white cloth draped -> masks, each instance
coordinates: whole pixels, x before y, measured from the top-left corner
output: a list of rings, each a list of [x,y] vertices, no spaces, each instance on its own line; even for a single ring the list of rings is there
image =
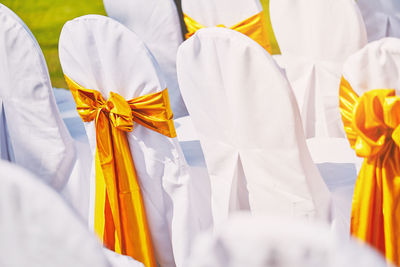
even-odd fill
[[[339,239],[324,225],[290,221],[281,219],[261,216],[251,216],[242,214],[232,218],[213,234],[206,234],[201,236],[196,244],[193,256],[187,266],[192,267],[241,267],[245,266],[258,267],[340,267],[352,267],[356,266],[371,267],[387,267],[383,258],[370,248],[352,240],[348,241]]]
[[[208,27],[214,26],[222,24],[228,27],[232,26],[262,11],[262,7],[259,0],[244,0],[240,1],[222,0],[200,0],[202,1],[194,0],[182,0],[182,8],[184,13],[195,20],[202,25]]]
[[[0,161],[0,236],[0,266],[63,267],[74,266],[78,267],[95,266],[103,267],[110,266],[107,262],[100,245],[94,236],[87,231],[85,225],[76,216],[55,191],[39,181],[38,177],[33,176],[25,170],[9,163]]]
[[[0,119],[1,155],[3,159],[10,160],[31,171],[47,183],[57,189],[62,189],[69,178],[75,163],[75,147],[73,141],[59,114],[53,94],[45,60],[38,44],[29,30],[21,20],[8,8],[0,4],[0,44],[1,48],[0,53]]]
[[[391,37],[387,37],[377,41],[372,42],[350,57],[348,59],[345,63],[343,69],[343,76],[350,84],[355,92],[360,96],[367,91],[374,89],[395,89],[397,95],[400,95],[400,74],[398,70],[400,69],[400,39]]]
[[[157,60],[164,75],[165,80],[167,84],[172,108],[175,118],[179,118],[188,114],[180,93],[176,75],[176,56],[177,50],[182,41],[182,36],[180,23],[177,10],[173,0],[104,0],[104,5],[108,15],[126,26],[137,34],[145,43]]]
[[[176,138],[168,138],[135,123],[133,132],[127,135],[142,192],[157,259],[161,266],[182,266],[181,262],[189,255],[192,240],[202,228],[208,227],[210,214],[206,203],[197,203],[202,199],[194,185],[194,181]],[[106,99],[111,91],[116,92],[128,100],[139,96],[156,92],[163,90],[166,86],[157,63],[142,41],[132,32],[121,24],[109,18],[95,15],[89,15],[67,22],[62,31],[59,46],[60,60],[65,74],[85,88],[99,90]],[[93,156],[96,149],[95,129],[93,121],[85,124]],[[94,175],[92,175],[91,188],[94,189]],[[90,204],[93,212],[93,197]]]
[[[39,179],[21,168],[4,161],[0,161],[0,185],[0,266],[63,267],[75,266],[80,267],[95,266],[104,267],[143,267],[143,265],[129,257],[119,255],[102,248],[94,235],[87,230],[85,225],[55,191],[39,181]]]
[[[295,93],[301,112],[306,138],[319,137],[345,137],[339,111],[338,90],[342,65],[348,56],[364,46],[367,42],[365,26],[355,1],[351,0],[312,0],[308,1],[278,0],[270,0],[270,7],[271,21],[282,55],[277,57],[278,63],[284,68]]]
[[[363,16],[364,21],[366,25],[368,35],[368,39],[370,42],[386,37],[400,37],[400,2],[397,0],[357,0],[357,3],[360,9]]]
[[[220,28],[210,28],[200,30],[179,48],[177,62],[178,78],[184,99],[201,143],[211,180],[212,190],[213,217],[216,225],[220,225],[232,212],[239,210],[251,210],[254,214],[261,213],[278,214],[293,217],[315,217],[325,220],[329,218],[330,194],[311,159],[307,149],[297,105],[288,82],[268,52],[248,37],[232,30]]]

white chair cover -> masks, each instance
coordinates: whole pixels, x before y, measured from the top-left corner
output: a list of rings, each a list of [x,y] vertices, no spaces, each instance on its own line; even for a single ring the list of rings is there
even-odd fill
[[[395,89],[397,95],[400,95],[400,74],[398,70],[400,69],[400,39],[394,38],[386,38],[372,42],[350,57],[348,59],[345,63],[343,69],[343,76],[350,84],[355,92],[360,96],[367,91],[374,89]]]
[[[4,161],[0,161],[0,236],[0,266],[63,267],[111,266],[107,263],[100,245],[94,236],[87,231],[84,224],[79,220],[58,194],[25,170]]]
[[[338,239],[325,225],[288,221],[276,218],[264,217],[253,217],[242,215],[233,218],[214,234],[202,235],[196,243],[193,256],[187,267],[241,267],[245,266],[258,267],[350,267],[358,266],[369,267],[386,267],[385,262],[375,251],[352,240],[348,241]]]
[[[133,132],[128,134],[128,140],[135,165],[141,189],[158,262],[162,266],[181,266],[183,260],[189,253],[192,240],[203,227],[202,223],[208,219],[202,212],[207,212],[207,206],[201,207],[194,203],[198,200],[198,194],[192,183],[193,181],[178,142],[176,138],[168,138],[135,123]],[[143,95],[163,90],[166,86],[157,63],[143,43],[135,34],[121,24],[109,18],[95,15],[89,15],[67,22],[62,31],[59,44],[60,61],[65,74],[85,88],[99,90],[106,99],[111,91],[116,92],[128,100]],[[96,149],[94,121],[85,124],[93,155]],[[94,188],[94,176],[91,177],[92,188]],[[93,211],[93,197],[92,203],[91,211]]]
[[[180,23],[176,6],[172,0],[103,0],[106,11],[109,16],[120,22],[136,33],[144,42],[153,54],[158,62],[164,74],[170,96],[170,100],[175,119],[188,114],[180,93],[176,75],[176,56],[177,50],[182,41],[182,35]]]
[[[270,7],[271,22],[282,53],[279,59],[279,64],[284,68],[295,93],[301,112],[306,138],[317,137],[344,137],[344,132],[340,117],[338,97],[338,89],[342,64],[347,57],[361,48],[367,43],[365,27],[360,13],[354,0],[312,0],[308,1],[294,0],[270,0]]]
[[[357,0],[357,3],[360,8],[362,14],[366,25],[368,35],[368,39],[370,42],[376,40],[386,37],[400,37],[400,2],[397,0]]]
[[[208,27],[214,26],[222,24],[228,27],[232,26],[262,11],[263,10],[259,0],[244,0],[240,1],[222,0],[182,0],[182,11],[186,14],[202,25]]]
[[[143,267],[143,265],[129,257],[118,255],[106,249],[101,247],[94,235],[87,231],[85,225],[56,193],[33,176],[23,169],[4,161],[0,161],[0,181],[2,185],[0,189],[0,232],[1,236],[0,243],[0,266],[61,267],[80,266],[85,267],[89,266],[128,267]]]
[[[227,218],[230,213],[239,210],[250,210],[255,213],[279,214],[294,217],[312,217],[327,218],[330,202],[330,194],[311,159],[307,149],[297,105],[288,83],[268,52],[251,39],[235,31],[221,28],[208,28],[200,30],[191,38],[184,42],[178,51],[177,66],[178,78],[183,96],[203,149],[211,180],[212,190],[214,223],[219,224]]]
[[[12,161],[36,174],[41,179],[55,188],[60,190],[68,180],[75,162],[75,149],[72,139],[59,114],[54,98],[45,60],[38,44],[29,30],[19,18],[4,5],[0,4],[0,49],[0,57],[1,61],[0,68],[0,144],[1,158]]]

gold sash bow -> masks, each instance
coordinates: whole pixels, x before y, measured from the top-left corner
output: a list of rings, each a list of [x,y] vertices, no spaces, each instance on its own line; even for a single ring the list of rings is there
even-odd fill
[[[261,12],[255,15],[254,15],[247,19],[233,26],[229,27],[231,29],[239,32],[249,37],[255,41],[259,44],[271,54],[271,45],[269,40],[268,31],[265,15]],[[198,30],[205,27],[184,13],[184,20],[188,30],[188,32],[185,36],[187,40],[190,37]],[[217,25],[217,27],[227,27],[224,25]]]
[[[356,94],[349,83],[342,77],[340,88],[340,108],[346,133],[352,147],[358,156],[365,158],[356,183],[353,199],[351,222],[351,234],[375,247],[385,255],[388,260],[400,266],[400,154],[400,98],[393,89],[379,89],[367,91],[360,97]]]
[[[141,262],[147,267],[157,267],[154,255],[150,232],[148,226],[144,205],[126,134],[126,132],[132,131],[134,122],[171,138],[176,136],[174,125],[172,120],[173,116],[170,106],[167,89],[160,92],[146,95],[126,101],[123,97],[118,94],[112,92],[106,102],[99,91],[84,88],[66,76],[65,77],[68,85],[76,102],[78,112],[83,121],[88,122],[95,120],[96,134],[96,192],[95,215],[95,230],[107,248],[132,257]]]

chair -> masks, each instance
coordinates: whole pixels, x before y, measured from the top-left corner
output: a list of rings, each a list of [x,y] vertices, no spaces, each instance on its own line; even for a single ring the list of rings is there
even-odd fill
[[[400,3],[395,0],[358,0],[357,3],[361,11],[366,27],[368,35],[368,40],[371,42],[386,37],[400,37]]]
[[[329,216],[330,194],[311,159],[307,149],[296,102],[286,78],[268,53],[252,40],[244,35],[228,29],[216,28],[200,29],[195,35],[182,44],[178,51],[177,64],[178,78],[182,94],[201,143],[211,181],[214,224],[218,227],[230,214],[240,210],[250,210],[254,213],[278,214],[295,218],[301,217],[316,218],[327,220]]]
[[[0,18],[2,22],[0,26],[0,39],[1,47],[0,56],[1,60],[0,69],[0,118],[0,144],[1,158],[15,163],[31,171],[38,177],[60,191],[67,182],[75,163],[75,147],[72,139],[59,114],[53,94],[46,63],[40,48],[32,34],[23,22],[8,8],[0,3]]]
[[[272,25],[282,54],[277,60],[280,66],[284,68],[297,99],[301,113],[306,138],[320,137],[325,138],[344,138],[344,133],[340,118],[337,88],[340,82],[340,74],[342,65],[346,58],[364,46],[367,42],[365,27],[361,15],[355,2],[351,0],[314,0],[308,1],[270,0],[270,13]]]
[[[339,239],[324,225],[300,222],[265,216],[250,216],[245,213],[232,218],[213,234],[203,234],[196,244],[193,255],[187,266],[192,267],[204,267],[208,266],[219,267],[239,267],[243,266],[262,267],[311,267],[332,266],[351,267],[355,266],[372,267],[386,267],[384,260],[370,248],[359,244],[353,240],[347,241]]]
[[[111,127],[112,133],[111,138],[118,136],[123,143],[119,148],[106,153],[114,153],[113,160],[119,171],[114,177],[98,164],[92,177],[90,219],[91,225],[103,241],[118,251],[117,245],[123,245],[127,248],[119,247],[121,253],[131,255],[139,252],[134,247],[131,251],[131,242],[136,242],[138,238],[132,239],[135,235],[128,234],[132,227],[118,229],[118,224],[110,233],[108,227],[112,217],[115,224],[115,214],[120,213],[128,219],[140,209],[147,222],[141,222],[143,229],[136,233],[145,239],[149,248],[154,246],[155,255],[160,266],[182,266],[181,262],[189,255],[192,240],[202,228],[208,227],[209,219],[204,214],[210,211],[206,203],[202,203],[201,196],[193,185],[193,180],[177,140],[166,136],[174,136],[171,112],[166,109],[156,113],[157,109],[147,109],[145,98],[154,102],[153,96],[162,97],[162,104],[168,106],[169,102],[165,95],[166,84],[163,79],[159,66],[142,41],[126,27],[110,18],[94,15],[79,17],[66,23],[61,33],[59,45],[60,61],[68,82],[78,104],[78,111],[88,104],[79,99],[85,95],[96,97],[98,103],[105,101],[108,108],[103,111],[104,106],[94,109],[104,118],[110,114],[117,114],[120,109],[125,111],[123,117],[117,117],[111,126],[105,119],[103,126]],[[99,126],[99,120],[91,121],[84,120],[93,155],[97,157],[96,164],[104,163],[104,153],[100,151],[97,144],[101,138],[100,149],[104,146],[102,129],[108,129]],[[154,130],[146,119],[166,115],[161,120],[171,127],[160,133]],[[133,131],[129,132],[131,124],[126,124],[126,134],[113,126],[117,123],[123,127],[125,119],[129,120],[130,113],[134,115]],[[125,203],[126,207],[111,206],[111,211],[105,215],[108,203],[116,206],[104,198],[118,199],[118,203]],[[126,192],[126,200],[116,197],[117,192]],[[146,266],[154,264],[154,260],[140,261]],[[128,212],[130,205],[136,205],[136,212]],[[151,240],[145,233],[148,224],[151,236]],[[111,240],[115,230],[120,239]],[[137,173],[127,181],[122,172],[129,176]],[[114,148],[119,144],[116,139],[112,139]],[[124,189],[126,181],[131,189]],[[144,99],[142,104],[137,104],[138,99]],[[137,103],[127,107],[127,100],[131,103]],[[135,112],[128,111],[136,106]],[[119,181],[124,181],[117,185],[112,185]],[[136,202],[130,201],[135,197]]]
[[[61,267],[65,266],[134,267],[144,266],[127,257],[116,256],[109,251],[104,250],[93,235],[86,229],[85,225],[72,210],[62,199],[57,192],[41,182],[39,178],[16,165],[0,160],[0,167],[1,176],[0,181],[2,185],[0,189],[0,233],[2,237],[0,241],[0,266],[27,266],[38,267],[57,266]]]
[[[349,58],[344,64],[342,80],[340,86],[340,107],[345,130],[351,146],[359,157],[365,158],[358,176],[353,198],[351,229],[352,235],[376,248],[392,263],[400,265],[400,242],[397,237],[400,233],[398,227],[400,220],[400,208],[398,204],[399,200],[400,187],[397,181],[400,179],[399,162],[399,144],[400,100],[399,96],[400,90],[400,75],[398,71],[400,67],[400,40],[395,38],[385,38],[369,44]]]
[[[226,0],[205,0],[201,1],[191,0],[182,0],[182,7],[184,15],[184,20],[186,24],[188,31],[186,35],[186,39],[193,35],[198,30],[204,27],[225,27],[233,29],[242,33],[250,37],[271,53],[271,43],[269,39],[269,30],[262,6],[259,0],[232,1]]]
[[[115,19],[136,33],[144,42],[153,54],[158,62],[163,73],[168,87],[172,109],[174,113],[174,117],[177,118],[187,115],[187,111],[181,96],[176,75],[176,53],[179,46],[182,42],[182,37],[181,28],[176,6],[173,0],[148,0],[144,2],[139,0],[104,0],[104,5],[107,13],[111,18]]]

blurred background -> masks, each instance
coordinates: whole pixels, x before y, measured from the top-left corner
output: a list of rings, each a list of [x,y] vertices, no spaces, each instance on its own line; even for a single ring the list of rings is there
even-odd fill
[[[97,14],[106,15],[102,0],[1,0],[1,3],[5,5],[15,12],[27,25],[33,33],[40,45],[42,49],[47,62],[48,67],[53,87],[66,88],[64,79],[58,56],[58,42],[61,30],[65,22],[79,16],[90,14]]]

